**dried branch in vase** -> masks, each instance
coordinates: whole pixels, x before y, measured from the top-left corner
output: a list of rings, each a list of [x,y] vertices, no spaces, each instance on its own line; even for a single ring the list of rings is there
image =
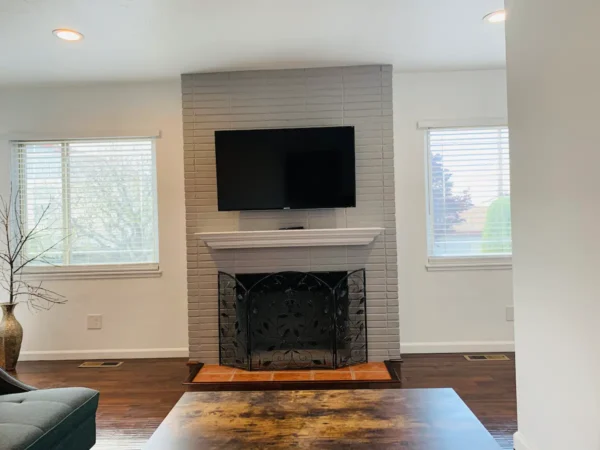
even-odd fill
[[[26,303],[33,310],[49,310],[53,305],[66,303],[66,298],[59,293],[43,287],[41,282],[31,282],[24,278],[24,271],[28,266],[38,263],[53,265],[46,257],[53,251],[57,249],[66,238],[57,239],[53,244],[39,246],[42,238],[46,238],[54,227],[48,223],[51,208],[50,204],[42,207],[35,211],[35,219],[29,223],[20,211],[22,198],[19,189],[15,193],[11,190],[8,199],[0,196],[0,286],[8,292],[8,304]],[[37,248],[33,250],[33,243],[37,244]]]

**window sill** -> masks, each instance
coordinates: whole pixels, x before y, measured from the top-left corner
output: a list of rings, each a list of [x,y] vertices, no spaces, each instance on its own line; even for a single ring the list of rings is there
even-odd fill
[[[482,270],[512,270],[512,257],[463,257],[461,258],[429,258],[428,262],[426,266],[427,271],[459,271]]]
[[[80,280],[103,279],[120,279],[143,278],[157,278],[163,276],[158,264],[128,264],[125,265],[66,266],[38,267],[30,267],[23,271],[23,278],[27,280]]]

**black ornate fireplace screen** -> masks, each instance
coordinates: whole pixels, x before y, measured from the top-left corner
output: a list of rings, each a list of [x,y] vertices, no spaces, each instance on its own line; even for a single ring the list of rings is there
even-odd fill
[[[220,364],[250,370],[321,369],[335,369],[368,361],[367,331],[366,284],[365,269],[349,272],[282,272],[270,274],[239,274],[235,276],[219,271],[219,352]]]

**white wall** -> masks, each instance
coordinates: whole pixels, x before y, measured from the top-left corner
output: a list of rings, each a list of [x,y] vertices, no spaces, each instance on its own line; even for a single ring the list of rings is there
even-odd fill
[[[47,282],[49,286],[67,295],[71,302],[48,311],[33,314],[23,307],[16,313],[26,329],[22,358],[40,358],[90,357],[108,349],[107,356],[162,356],[187,354],[186,264],[180,80],[166,82],[86,85],[65,87],[53,86],[0,90],[0,134],[67,136],[154,133],[160,129],[164,136],[157,142],[161,268],[164,276],[158,279],[143,279]],[[429,272],[425,270],[426,256],[424,139],[423,132],[416,129],[416,121],[428,119],[464,119],[506,116],[505,71],[394,74],[395,144],[401,336],[402,352],[508,350],[512,345],[512,323],[505,321],[505,306],[512,304],[511,271]],[[8,190],[9,172],[9,153],[5,141],[0,141],[0,192]],[[86,314],[104,314],[104,328],[100,331],[86,331]],[[124,352],[133,349],[141,352]]]
[[[394,77],[394,115],[397,216],[401,345],[402,353],[417,352],[506,351],[513,347],[513,323],[506,321],[506,305],[512,305],[511,270],[426,272],[425,266],[427,261],[426,220],[425,132],[416,128],[417,121],[426,120],[460,120],[507,117],[505,70],[489,71],[442,72],[438,73],[396,73]]]
[[[507,32],[509,123],[511,134],[512,204],[514,263],[515,329],[517,358],[517,388],[519,432],[515,437],[515,449],[520,450],[600,450],[600,306],[598,269],[600,208],[598,197],[598,169],[600,162],[598,131],[600,120],[600,30],[598,23],[600,4],[597,0],[581,0],[569,2],[549,2],[545,0],[508,1]]]
[[[20,136],[57,137],[155,134],[161,129],[163,137],[157,141],[158,192],[161,278],[106,280],[48,281],[46,286],[67,296],[70,302],[46,312],[31,313],[24,304],[17,309],[17,316],[25,329],[22,359],[54,359],[104,357],[140,357],[187,356],[188,343],[186,285],[185,214],[183,188],[183,153],[180,80],[162,82],[127,84],[102,84],[65,87],[56,86],[0,89],[0,192],[6,194],[9,184],[9,150],[6,136]],[[86,330],[87,314],[103,314],[103,330]]]

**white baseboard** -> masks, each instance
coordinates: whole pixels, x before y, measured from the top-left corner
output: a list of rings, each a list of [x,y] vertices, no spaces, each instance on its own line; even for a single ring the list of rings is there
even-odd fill
[[[65,360],[83,360],[106,359],[137,359],[160,358],[187,358],[189,354],[188,348],[156,348],[152,349],[113,349],[91,350],[73,350],[51,351],[22,351],[19,360],[24,361]]]
[[[40,351],[21,351],[20,361],[65,360],[104,359],[129,359],[162,358],[186,358],[190,355],[187,347],[181,348],[122,349],[78,350]],[[401,350],[403,354],[426,353],[455,353],[478,352],[514,352],[514,341],[459,341],[457,342],[435,342],[413,343],[401,343]]]
[[[522,435],[518,430],[514,435],[514,450],[532,450],[525,442],[525,441]]]
[[[448,353],[489,352],[514,352],[514,341],[458,341],[456,342],[439,342],[405,343],[401,343],[401,353],[405,354],[426,353]]]

